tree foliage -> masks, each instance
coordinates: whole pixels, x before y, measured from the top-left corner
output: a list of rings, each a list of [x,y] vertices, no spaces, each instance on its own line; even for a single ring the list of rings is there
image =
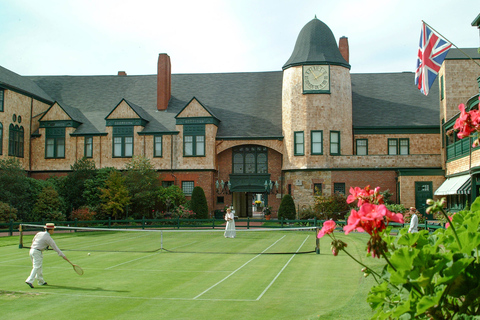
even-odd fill
[[[330,196],[325,196],[319,195],[315,196],[315,202],[314,209],[316,213],[316,217],[319,219],[324,220],[334,219],[333,220],[345,219],[345,216],[349,214],[350,210],[355,206],[352,204],[348,204],[345,196],[341,193],[337,192]]]
[[[12,207],[8,204],[3,202],[0,202],[0,222],[4,222],[2,223],[8,222],[11,220],[17,220],[17,209],[16,209]]]
[[[38,195],[36,202],[32,211],[33,215],[33,220],[36,221],[46,220],[51,221],[61,221],[65,220],[65,215],[62,214],[61,210],[62,206],[62,202],[60,197],[58,193],[53,186],[49,184],[50,185],[45,186],[42,190]]]
[[[87,202],[83,195],[85,188],[85,182],[86,180],[94,178],[96,171],[95,162],[92,160],[85,157],[81,159],[76,161],[71,167],[71,172],[67,176],[64,181],[64,187],[60,193],[67,202],[68,210],[69,212],[87,204]]]
[[[105,187],[101,189],[101,193],[100,197],[102,200],[102,208],[106,213],[117,219],[121,214],[120,218],[123,218],[123,214],[126,208],[130,203],[130,198],[128,190],[125,185],[125,179],[120,172],[116,171],[112,171],[110,174],[108,179],[106,180]]]
[[[0,201],[8,204],[17,210],[17,218],[22,221],[28,221],[31,215],[31,211],[33,207],[35,198],[38,191],[34,188],[35,184],[35,180],[27,177],[26,173],[18,159],[11,157],[12,158],[0,159]]]
[[[173,185],[166,188],[160,187],[157,193],[157,199],[156,210],[160,212],[171,212],[176,208],[186,203],[186,199],[184,194],[181,188],[177,186]]]
[[[133,217],[138,218],[145,216],[149,217],[155,208],[156,198],[157,193],[160,188],[160,181],[158,175],[153,166],[150,162],[149,159],[143,156],[134,156],[131,161],[126,164],[125,179],[125,184],[128,190],[131,200],[130,210]]]
[[[190,209],[194,212],[196,213],[196,217],[199,219],[207,219],[208,217],[208,206],[204,191],[200,186],[198,186],[193,188],[190,204]]]
[[[290,220],[294,220],[296,217],[296,210],[294,201],[291,195],[287,194],[285,194],[282,199],[280,205],[278,212],[278,218],[281,219],[281,218]]]

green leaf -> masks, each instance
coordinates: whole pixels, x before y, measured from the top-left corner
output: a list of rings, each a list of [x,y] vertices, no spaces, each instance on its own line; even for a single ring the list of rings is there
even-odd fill
[[[419,299],[416,309],[416,316],[418,316],[424,313],[429,309],[439,304],[443,291],[444,290],[440,290],[435,293],[436,294],[430,295],[425,295]]]
[[[480,197],[477,197],[473,203],[472,203],[471,207],[471,211],[480,211]]]

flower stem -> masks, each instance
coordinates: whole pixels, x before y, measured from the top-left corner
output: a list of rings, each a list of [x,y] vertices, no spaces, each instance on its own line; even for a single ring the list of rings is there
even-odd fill
[[[351,255],[351,254],[344,249],[342,250],[351,258],[355,261],[362,266],[366,268],[373,274],[379,277],[381,277],[381,276],[369,267],[364,264]]]
[[[457,234],[456,230],[454,226],[453,221],[451,221],[450,226],[452,229],[455,237],[460,249],[462,249],[462,246]],[[444,211],[442,207],[440,210],[448,222],[450,220],[448,216],[445,211]]]
[[[396,273],[397,270],[396,269],[391,263],[387,257],[384,251],[382,250],[381,249],[381,253],[384,258],[388,264]]]

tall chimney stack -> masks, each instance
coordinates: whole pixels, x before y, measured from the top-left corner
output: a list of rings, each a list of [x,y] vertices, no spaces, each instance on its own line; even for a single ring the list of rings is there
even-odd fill
[[[161,53],[158,58],[157,81],[157,110],[166,110],[171,96],[171,65],[170,58],[166,53]]]
[[[348,38],[344,36],[340,38],[339,43],[339,49],[341,54],[348,64],[349,62],[349,49]]]

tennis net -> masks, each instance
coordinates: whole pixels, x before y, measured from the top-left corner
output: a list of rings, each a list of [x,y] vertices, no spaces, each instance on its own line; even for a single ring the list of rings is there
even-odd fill
[[[316,237],[317,227],[285,228],[237,229],[235,239],[225,238],[223,229],[184,229],[180,230],[164,229],[123,229],[56,226],[54,238],[57,245],[61,250],[70,251],[109,252],[153,252],[231,254],[293,254],[318,252],[318,241]],[[29,248],[36,232],[43,231],[43,226],[28,224],[23,224],[20,228],[20,248]]]

